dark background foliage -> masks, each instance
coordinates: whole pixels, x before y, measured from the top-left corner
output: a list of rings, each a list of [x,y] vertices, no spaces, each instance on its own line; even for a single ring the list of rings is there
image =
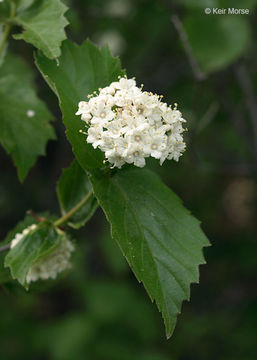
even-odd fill
[[[200,285],[193,285],[190,303],[184,302],[173,337],[167,342],[161,317],[156,308],[150,301],[142,285],[138,284],[109,233],[109,227],[100,209],[82,231],[73,231],[78,243],[72,271],[55,282],[36,283],[28,293],[15,283],[3,283],[0,289],[0,337],[1,359],[100,360],[215,360],[255,360],[257,356],[257,300],[256,279],[257,269],[256,207],[257,113],[256,89],[257,85],[256,54],[256,1],[179,0],[175,1],[133,0],[74,0],[66,2],[70,9],[66,15],[71,24],[67,29],[68,37],[80,43],[87,37],[101,45],[108,43],[115,55],[120,55],[122,63],[129,76],[136,76],[139,84],[144,83],[145,89],[164,95],[164,100],[169,103],[177,102],[187,121],[187,151],[178,163],[168,161],[161,167],[154,161],[148,163],[183,200],[185,205],[199,219],[212,244],[205,252],[207,265],[200,267]],[[0,150],[1,181],[0,186],[0,235],[2,240],[29,208],[37,212],[46,210],[57,211],[55,186],[63,167],[67,167],[73,158],[70,146],[66,139],[56,99],[33,66],[32,47],[22,42],[10,43],[11,51],[21,54],[35,70],[35,77],[39,94],[57,118],[54,125],[59,140],[48,142],[47,156],[40,158],[22,185],[18,181],[16,171],[4,150]],[[208,6],[250,8],[250,15],[206,15],[203,9]]]

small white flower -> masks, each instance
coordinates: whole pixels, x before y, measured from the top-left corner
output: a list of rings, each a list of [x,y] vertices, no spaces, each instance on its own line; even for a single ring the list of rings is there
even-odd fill
[[[165,103],[161,102],[161,96],[147,92],[136,86],[135,80],[124,77],[104,88],[99,90],[99,94],[89,95],[89,102],[81,101],[79,104],[79,108],[76,114],[81,115],[81,119],[86,122],[87,132],[87,142],[92,144],[93,148],[98,148],[105,153],[106,159],[115,167],[119,168],[126,163],[132,163],[136,166],[141,167],[145,166],[145,159],[150,156],[160,160],[160,165],[167,159],[173,159],[177,161],[184,151],[185,147],[182,134],[184,130],[182,125],[185,121],[182,116],[176,105],[173,109]]]
[[[163,151],[165,151],[167,147],[167,137],[166,135],[162,135],[156,132],[156,134],[152,134],[152,136],[149,136],[147,145],[145,148],[145,153],[157,159],[160,159],[163,153]]]
[[[97,147],[103,142],[102,137],[102,131],[103,131],[101,126],[97,125],[96,126],[89,128],[88,133],[87,142],[92,144],[95,149]]]
[[[74,246],[70,240],[63,236],[61,240],[60,245],[51,253],[47,256],[37,261],[32,266],[29,270],[25,280],[29,283],[41,279],[45,280],[49,278],[55,279],[58,273],[65,271],[71,267],[70,258],[71,254],[74,250]],[[22,231],[22,233],[17,233],[12,241],[10,245],[11,249],[17,245],[21,240],[23,238],[31,232],[36,229],[37,225],[33,224]],[[62,232],[58,229],[57,231]]]
[[[79,105],[79,108],[77,112],[76,111],[76,115],[80,115],[84,113],[83,112],[87,111],[87,105],[88,103],[84,101],[80,101],[78,105]]]
[[[117,89],[125,89],[127,90],[132,88],[136,86],[136,81],[133,79],[131,79],[121,78],[119,82],[117,83],[116,88]]]

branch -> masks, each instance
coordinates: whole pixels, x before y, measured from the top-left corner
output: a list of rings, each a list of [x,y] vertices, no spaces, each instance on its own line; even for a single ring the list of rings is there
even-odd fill
[[[184,28],[182,23],[177,15],[171,15],[171,20],[174,26],[177,31],[179,36],[182,43],[182,45],[186,54],[191,67],[194,75],[196,79],[200,81],[206,79],[206,75],[200,68],[196,59],[194,55],[190,44],[188,38],[187,34]]]
[[[199,121],[196,129],[196,133],[200,133],[203,129],[209,125],[215,117],[220,107],[219,103],[217,101],[213,101],[210,105],[206,112],[203,116]]]
[[[47,220],[47,218],[43,217],[42,217],[37,214],[32,210],[28,210],[26,213],[34,217],[37,222],[42,222]]]

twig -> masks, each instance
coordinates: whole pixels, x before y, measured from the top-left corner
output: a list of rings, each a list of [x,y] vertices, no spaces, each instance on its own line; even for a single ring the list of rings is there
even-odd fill
[[[187,34],[184,28],[182,23],[177,15],[171,15],[171,20],[174,26],[177,31],[181,41],[189,62],[192,69],[193,73],[197,80],[201,81],[205,79],[206,79],[206,75],[200,68],[196,59],[194,55],[190,44],[188,38]]]
[[[219,103],[217,101],[213,101],[210,105],[206,112],[200,120],[197,127],[196,132],[196,133],[200,133],[205,127],[209,125],[216,115],[220,107]]]
[[[33,216],[34,217],[36,221],[41,222],[48,220],[46,219],[48,218],[42,217],[37,214],[32,210],[28,210],[26,213]]]

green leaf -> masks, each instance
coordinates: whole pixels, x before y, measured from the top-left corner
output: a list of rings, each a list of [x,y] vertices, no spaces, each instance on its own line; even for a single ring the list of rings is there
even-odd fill
[[[34,0],[19,0],[18,2],[17,13],[20,13],[29,8],[33,3],[34,2],[36,1]]]
[[[60,234],[51,224],[45,222],[38,224],[36,229],[31,231],[20,240],[18,244],[11,249],[6,256],[5,261],[5,267],[10,267],[11,273],[13,278],[18,280],[21,284],[27,288],[26,279],[29,270],[34,263],[40,259],[48,255],[54,251],[59,245],[64,233]]]
[[[45,105],[42,101],[38,99],[32,81],[32,74],[30,69],[27,65],[21,58],[8,55],[3,65],[0,69],[0,141],[7,152],[11,155],[14,162],[18,169],[18,174],[21,181],[23,181],[29,170],[34,164],[38,155],[44,155],[46,144],[49,139],[55,139],[54,131],[48,122],[52,117]]]
[[[233,62],[242,55],[249,45],[250,35],[250,29],[247,20],[239,16],[235,16],[209,15],[201,14],[198,16],[194,14],[189,16],[184,20],[184,24],[193,53],[203,71],[210,72],[221,70]]]
[[[198,265],[205,263],[201,248],[210,244],[200,228],[199,223],[183,206],[180,199],[168,188],[160,180],[155,174],[147,169],[130,168],[117,171],[113,176],[104,175],[101,171],[90,178],[93,184],[94,192],[110,223],[113,237],[118,243],[122,251],[138,280],[143,283],[151,299],[155,301],[163,316],[166,328],[167,337],[171,336],[175,326],[177,316],[180,312],[183,299],[189,300],[190,292],[190,283],[199,281],[199,274]]]
[[[120,67],[120,62],[118,58],[113,58],[108,48],[106,47],[100,50],[87,40],[80,46],[65,40],[62,49],[62,55],[59,59],[59,64],[46,58],[40,52],[36,56],[36,64],[41,72],[46,81],[58,97],[63,116],[63,120],[65,124],[67,136],[73,147],[74,154],[82,167],[89,171],[102,167],[104,158],[103,154],[99,149],[95,150],[91,144],[87,144],[85,136],[79,132],[85,127],[79,116],[74,115],[78,108],[79,101],[87,99],[87,95],[98,89],[100,87],[104,87],[117,80],[117,77],[123,73]]]
[[[60,49],[62,41],[66,38],[66,35],[64,29],[68,22],[64,15],[67,9],[67,7],[59,0],[37,0],[32,2],[27,0],[21,0],[17,14],[14,19],[15,23],[23,27],[24,32],[20,34],[14,35],[14,39],[22,39],[43,51],[44,55],[52,59],[59,57],[61,53]]]
[[[62,214],[62,215],[66,215],[69,211],[86,198],[91,190],[92,190],[92,186],[88,179],[88,177],[84,170],[82,169],[76,160],[74,160],[70,167],[64,170],[60,179],[58,183],[57,190],[58,198]],[[98,205],[96,198],[92,195],[86,202],[70,219],[68,223],[73,228],[77,229],[84,225],[92,216],[97,209]]]

